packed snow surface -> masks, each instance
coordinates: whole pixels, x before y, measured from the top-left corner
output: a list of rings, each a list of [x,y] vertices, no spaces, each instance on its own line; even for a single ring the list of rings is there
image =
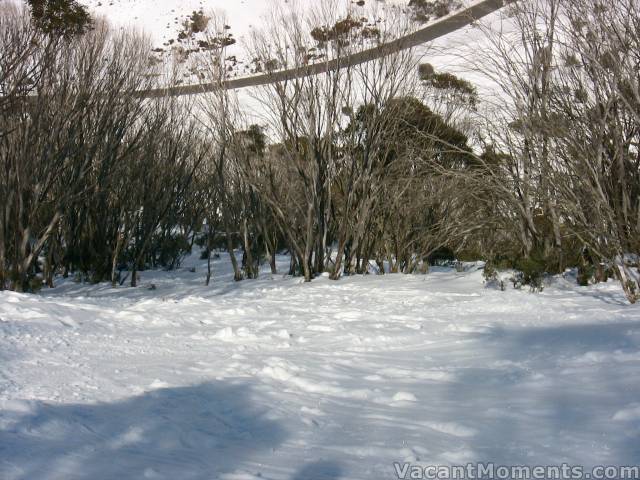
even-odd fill
[[[204,265],[193,257],[176,272],[143,272],[140,288],[81,285],[68,280],[35,296],[0,291],[0,479],[265,479],[318,480],[396,478],[392,462],[449,465],[483,461],[509,465],[594,464],[639,464],[640,456],[640,308],[627,305],[616,283],[577,288],[573,279],[558,278],[539,295],[510,289],[504,292],[485,288],[478,268],[462,273],[439,268],[426,275],[357,276],[334,282],[323,276],[310,283],[264,272],[259,280],[233,283],[224,256],[213,264],[217,275],[211,286],[203,287]]]

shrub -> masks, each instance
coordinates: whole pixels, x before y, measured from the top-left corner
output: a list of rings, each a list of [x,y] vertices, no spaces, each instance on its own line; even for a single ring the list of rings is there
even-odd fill
[[[92,22],[88,9],[74,0],[28,0],[28,2],[33,20],[36,26],[44,32],[48,34],[53,34],[68,37],[82,34],[91,28]]]
[[[485,265],[483,272],[484,281],[486,286],[494,288],[496,287],[503,291],[505,290],[505,284],[503,279],[499,275],[497,270],[492,262],[488,261]]]
[[[410,0],[409,7],[413,9],[414,15],[416,20],[424,23],[429,21],[434,18],[437,19],[447,15],[460,6],[459,2],[452,0]]]
[[[588,265],[582,266],[578,268],[577,281],[578,285],[583,286],[587,286],[591,283],[594,278],[595,271],[595,267],[589,263]]]
[[[432,64],[428,63],[421,63],[418,68],[418,72],[420,80],[426,80],[430,78],[435,74],[435,70]]]
[[[190,24],[189,26],[191,33],[197,33],[204,32],[208,25],[209,21],[209,17],[205,16],[201,10],[199,11],[194,11],[190,18]]]
[[[496,281],[498,278],[498,273],[491,262],[487,262],[483,270],[483,276],[485,280],[485,282]]]
[[[521,280],[523,285],[529,285],[532,291],[542,291],[544,287],[543,283],[543,279],[546,272],[545,261],[540,257],[533,255],[529,257],[520,259],[516,264],[516,267],[522,275]]]
[[[325,26],[317,27],[313,28],[310,32],[311,37],[321,46],[330,42],[334,42],[339,45],[346,45],[349,43],[348,39],[354,30],[362,29],[363,25],[362,21],[349,15],[346,17],[338,21],[331,27]],[[369,37],[376,37],[375,29],[367,32],[365,35]]]
[[[509,279],[512,284],[514,289],[521,289],[521,288],[524,283],[524,275],[521,271],[516,271]]]
[[[29,279],[29,291],[34,293],[40,291],[44,285],[44,282],[41,276],[34,276]]]
[[[159,264],[170,270],[179,267],[184,256],[190,252],[190,244],[187,238],[182,235],[170,236],[172,235],[162,238],[158,245],[159,253]]]

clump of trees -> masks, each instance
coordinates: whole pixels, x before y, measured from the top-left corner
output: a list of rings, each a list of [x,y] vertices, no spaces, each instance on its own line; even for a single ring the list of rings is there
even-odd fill
[[[499,92],[479,115],[478,133],[485,150],[478,158],[478,174],[474,180],[475,190],[483,192],[499,228],[493,228],[493,242],[501,252],[508,251],[524,269],[542,272],[559,272],[568,266],[580,266],[583,284],[585,271],[601,272],[592,279],[603,279],[603,270],[609,270],[621,283],[630,302],[639,299],[638,263],[640,216],[640,187],[638,89],[640,3],[636,0],[625,0],[609,6],[597,1],[536,0],[512,5],[508,11],[508,28],[486,31],[489,47],[473,64],[493,82]]]
[[[21,291],[34,289],[41,281],[52,284],[55,273],[74,274],[96,281],[110,279],[115,285],[119,266],[127,261],[134,286],[137,266],[155,262],[152,239],[170,212],[176,216],[205,149],[196,148],[194,121],[185,115],[187,110],[172,98],[149,103],[136,93],[151,86],[154,70],[149,61],[149,47],[141,38],[129,33],[116,33],[98,21],[90,31],[68,37],[49,32],[22,10],[6,9],[0,20],[0,49],[4,52],[0,64],[0,166],[0,205],[0,284]]]
[[[4,8],[0,21],[0,167],[0,287],[26,291],[53,284],[56,275],[73,275],[82,280],[137,285],[140,269],[178,267],[183,256],[199,245],[207,262],[206,284],[213,275],[211,259],[217,247],[228,251],[236,280],[256,278],[264,261],[275,274],[277,252],[290,254],[289,274],[309,280],[327,271],[331,279],[359,273],[423,273],[439,258],[486,259],[488,276],[500,266],[520,270],[519,281],[540,289],[542,275],[578,266],[582,285],[615,275],[631,303],[637,300],[640,287],[637,266],[640,232],[640,169],[639,10],[637,0],[625,0],[614,8],[590,1],[537,0],[514,4],[507,14],[510,29],[488,30],[486,55],[469,60],[501,93],[490,97],[468,81],[424,63],[409,49],[356,65],[348,63],[351,54],[398,37],[412,29],[407,16],[386,14],[385,21],[376,23],[373,43],[368,21],[325,4],[307,16],[292,10],[276,11],[269,26],[251,39],[250,58],[261,71],[309,67],[310,58],[332,59],[343,67],[318,74],[281,79],[251,91],[262,114],[259,123],[248,117],[234,93],[225,89],[229,43],[215,40],[229,35],[225,22],[211,15],[199,33],[211,50],[195,67],[201,77],[220,87],[194,98],[145,98],[140,94],[165,73],[149,58],[150,46],[135,34],[113,32],[101,21],[56,35],[24,10]]]

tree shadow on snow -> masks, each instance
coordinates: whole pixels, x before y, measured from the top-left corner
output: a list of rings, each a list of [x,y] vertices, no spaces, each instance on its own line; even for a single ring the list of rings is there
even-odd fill
[[[559,465],[565,462],[576,465],[630,465],[640,463],[640,447],[637,441],[637,426],[616,420],[616,413],[635,404],[640,396],[640,374],[632,374],[628,366],[640,361],[640,322],[624,322],[521,328],[496,328],[487,334],[473,334],[478,348],[492,354],[486,363],[459,371],[446,396],[457,407],[448,414],[474,429],[476,434],[467,442],[473,452],[474,460],[512,465]],[[626,367],[625,373],[618,371],[616,365]]]
[[[302,468],[293,476],[292,480],[339,480],[342,476],[343,470],[337,462],[321,460],[307,465]]]
[[[598,291],[597,293],[592,291],[581,289],[583,288],[578,288],[573,290],[576,294],[583,297],[587,297],[610,305],[614,305],[624,307],[629,307],[629,303],[622,292],[610,292]]]
[[[62,478],[71,479],[158,478],[207,479],[217,478],[222,473],[232,471],[254,454],[279,446],[285,438],[285,431],[268,416],[268,409],[251,404],[251,390],[247,385],[216,382],[185,387],[160,389],[112,403],[58,405],[39,402],[27,413],[16,412],[14,418],[0,424],[0,477],[10,479]]]

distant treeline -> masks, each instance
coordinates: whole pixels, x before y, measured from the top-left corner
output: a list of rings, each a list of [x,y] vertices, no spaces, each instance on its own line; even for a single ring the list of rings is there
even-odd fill
[[[488,269],[517,268],[534,288],[543,276],[578,266],[581,284],[617,277],[631,303],[639,299],[638,255],[640,246],[640,0],[622,0],[611,7],[595,0],[535,0],[513,4],[505,12],[503,28],[482,27],[486,46],[464,61],[487,84],[476,85],[424,62],[409,49],[360,65],[254,88],[251,101],[239,102],[234,93],[221,89],[194,97],[144,99],[135,93],[151,87],[170,70],[153,59],[150,46],[136,34],[112,30],[72,1],[31,2],[28,10],[4,5],[0,20],[0,287],[29,292],[54,283],[56,275],[74,276],[83,281],[137,284],[138,272],[148,268],[176,268],[183,257],[197,247],[210,262],[206,282],[211,278],[211,254],[217,247],[229,251],[236,280],[256,278],[262,261],[276,271],[275,254],[290,253],[290,274],[309,280],[326,271],[331,278],[360,273],[424,272],[440,258],[488,260]],[[375,28],[364,18],[341,17],[324,3],[305,15],[288,10],[275,13],[272,22],[253,36],[248,55],[259,68],[292,68],[309,62],[309,55],[337,59],[408,32],[414,19],[389,9]],[[223,83],[229,74],[226,42],[215,42],[229,27],[215,17],[202,17],[211,48],[189,69],[207,81]]]

